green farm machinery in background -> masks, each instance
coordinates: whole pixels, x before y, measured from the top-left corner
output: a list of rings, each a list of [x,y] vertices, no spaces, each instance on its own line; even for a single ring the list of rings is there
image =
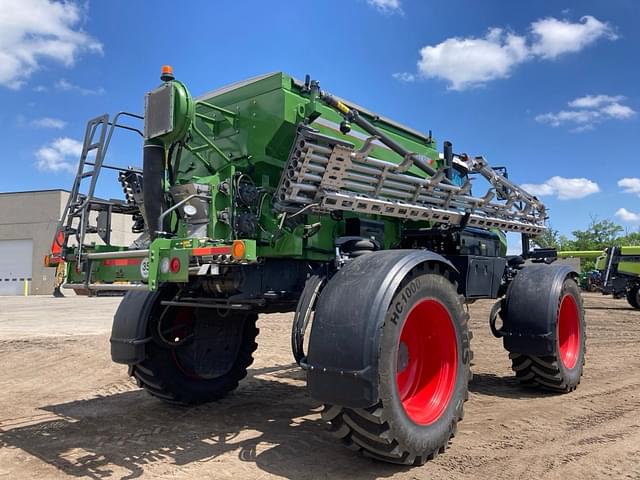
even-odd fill
[[[570,258],[595,259],[595,266],[593,271],[582,273],[583,282],[583,288],[593,291],[599,291],[607,295],[611,295],[615,298],[626,298],[629,304],[636,309],[640,308],[640,246],[613,246],[604,250],[586,251],[562,251],[557,253],[558,258]]]
[[[305,370],[309,395],[325,405],[323,418],[344,445],[382,461],[419,465],[443,452],[461,420],[471,374],[471,336],[465,304],[480,299],[497,299],[489,320],[492,333],[502,339],[516,376],[522,385],[564,393],[576,389],[582,374],[585,346],[584,314],[576,272],[564,265],[525,264],[528,248],[521,255],[506,257],[506,232],[520,232],[524,245],[545,229],[546,208],[540,201],[508,179],[505,168],[492,169],[484,157],[455,153],[449,141],[439,150],[435,139],[331,94],[308,76],[302,82],[282,73],[267,74],[193,98],[169,67],[163,69],[161,85],[146,95],[144,116],[125,112],[97,117],[88,123],[76,178],[47,263],[66,262],[66,288],[127,291],[115,316],[111,339],[112,360],[129,365],[129,372],[149,394],[171,403],[194,404],[217,400],[236,388],[254,359],[258,313],[293,312],[291,340],[294,360]],[[125,130],[142,138],[143,168],[123,168],[103,163],[114,131]],[[96,180],[104,169],[116,169],[126,199],[105,201],[96,196]],[[112,214],[129,215],[137,240],[130,245],[114,245],[110,238]]]

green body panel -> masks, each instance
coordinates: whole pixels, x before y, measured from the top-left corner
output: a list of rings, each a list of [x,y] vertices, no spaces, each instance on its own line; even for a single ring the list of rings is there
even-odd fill
[[[640,276],[640,262],[620,262],[618,266],[618,272],[630,275]]]
[[[602,250],[595,250],[593,251],[565,251],[557,252],[558,258],[596,258],[604,254]]]
[[[183,137],[188,132],[192,125],[194,120],[195,108],[193,100],[186,87],[182,82],[174,81],[167,84],[172,87],[173,113],[173,130],[169,133],[157,138],[163,143],[167,145]]]
[[[90,278],[93,282],[111,283],[116,282],[135,282],[143,280],[140,269],[141,258],[135,259],[103,260],[93,260],[90,264],[91,271]],[[66,269],[66,277],[68,283],[83,283],[84,279],[84,273],[77,271],[75,262],[67,262]],[[114,252],[127,250],[123,247],[119,247],[98,245],[92,248],[92,252],[99,253]]]
[[[630,275],[640,276],[640,262],[636,261],[621,261],[618,266],[618,272]],[[625,254],[626,255],[640,256],[640,246],[628,246],[626,247],[621,247],[621,252],[624,259]]]
[[[169,239],[157,239],[152,244],[149,256],[149,284],[151,289],[155,290],[160,282],[188,282],[188,269],[191,249],[179,248],[179,246],[186,246],[186,241],[180,245]],[[180,263],[180,269],[176,272],[162,272],[160,267],[163,261],[169,262],[176,258]]]

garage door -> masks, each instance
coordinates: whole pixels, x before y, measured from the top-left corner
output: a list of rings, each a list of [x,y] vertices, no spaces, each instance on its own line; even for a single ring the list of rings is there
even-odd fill
[[[24,291],[24,280],[31,281],[33,243],[32,240],[0,240],[0,295],[22,295]]]

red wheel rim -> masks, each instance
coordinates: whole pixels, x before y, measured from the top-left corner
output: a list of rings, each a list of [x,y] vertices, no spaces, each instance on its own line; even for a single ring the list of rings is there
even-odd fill
[[[572,295],[566,294],[562,299],[560,307],[558,322],[558,338],[560,358],[564,366],[569,369],[574,368],[578,360],[580,349],[580,320],[578,307],[576,301]]]
[[[192,334],[194,327],[194,311],[192,308],[182,307],[178,307],[173,318],[171,319],[168,331],[171,333],[171,338],[165,340],[173,340],[177,342]],[[185,376],[196,379],[202,378],[201,376],[192,371],[186,366],[184,365],[185,355],[181,353],[177,350],[181,347],[171,349],[171,355],[175,364],[178,368]]]
[[[448,405],[455,389],[457,369],[457,342],[455,328],[449,312],[438,300],[427,299],[419,302],[412,308],[402,328],[398,348],[396,381],[399,395],[405,412],[410,419],[417,424],[428,425],[439,419]]]

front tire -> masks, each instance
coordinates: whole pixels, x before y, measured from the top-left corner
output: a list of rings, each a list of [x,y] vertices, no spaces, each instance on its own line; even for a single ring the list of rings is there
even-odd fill
[[[626,297],[628,302],[632,307],[636,309],[640,309],[640,285],[634,285],[631,289],[627,291]]]
[[[247,369],[253,362],[253,353],[257,347],[255,340],[259,332],[256,326],[258,315],[252,312],[231,310],[222,316],[217,309],[185,307],[164,307],[159,300],[169,298],[172,292],[167,291],[154,298],[156,303],[151,309],[148,321],[148,332],[152,339],[146,346],[145,360],[130,366],[130,373],[141,387],[153,396],[172,404],[192,405],[218,400],[234,390],[247,374]]]
[[[583,306],[579,288],[574,279],[566,278],[563,284],[558,303],[556,326],[556,336],[555,347],[553,355],[539,356],[510,353],[509,357],[512,361],[512,368],[518,380],[522,385],[530,387],[540,387],[544,389],[564,393],[572,391],[579,385],[582,374],[585,359],[586,345],[586,327]]]
[[[445,450],[463,416],[463,404],[468,398],[468,383],[471,377],[470,366],[472,355],[469,341],[471,336],[468,327],[468,314],[464,311],[463,298],[457,294],[455,285],[437,270],[419,267],[404,280],[395,294],[387,312],[383,328],[379,361],[379,402],[368,409],[347,408],[336,405],[326,405],[322,417],[331,423],[331,430],[349,448],[386,462],[412,465],[420,465]]]

